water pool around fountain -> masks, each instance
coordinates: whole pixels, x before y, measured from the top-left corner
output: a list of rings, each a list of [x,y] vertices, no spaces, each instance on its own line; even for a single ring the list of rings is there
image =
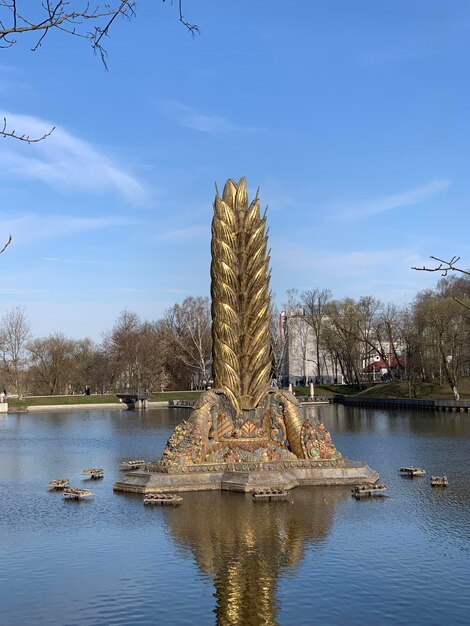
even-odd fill
[[[356,502],[348,488],[305,488],[292,491],[287,502],[255,503],[248,494],[212,492],[185,494],[182,506],[173,509],[144,507],[140,496],[113,494],[112,485],[119,476],[119,462],[128,458],[156,458],[178,420],[188,416],[184,410],[150,410],[145,413],[112,410],[8,415],[0,418],[0,541],[1,549],[0,588],[1,624],[10,625],[187,624],[359,624],[467,624],[469,615],[468,572],[470,568],[470,417],[466,414],[423,413],[325,406],[313,408],[331,431],[338,449],[351,459],[363,459],[381,473],[381,481],[389,484],[389,498]],[[90,486],[96,495],[92,501],[70,502],[46,488],[49,480],[68,476],[73,486]],[[411,480],[398,476],[398,467],[410,464],[428,469],[426,477]],[[104,467],[104,480],[85,482],[80,474],[85,467]],[[429,474],[447,474],[450,484],[446,490],[432,490]]]

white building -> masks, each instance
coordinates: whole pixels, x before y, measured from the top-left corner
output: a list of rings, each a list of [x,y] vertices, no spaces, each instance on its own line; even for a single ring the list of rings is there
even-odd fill
[[[280,315],[280,332],[285,341],[285,354],[282,371],[282,385],[287,386],[290,382],[294,385],[305,385],[311,382],[318,384],[340,384],[344,381],[339,366],[331,357],[330,353],[321,346],[317,352],[317,344],[313,328],[308,322],[303,310],[299,309],[291,312],[282,311]]]

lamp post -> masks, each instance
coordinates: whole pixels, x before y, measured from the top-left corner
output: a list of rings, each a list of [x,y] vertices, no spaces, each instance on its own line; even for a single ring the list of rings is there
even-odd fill
[[[314,400],[315,396],[315,390],[313,382],[310,382],[310,399],[313,400]],[[312,362],[318,366],[318,362],[312,359],[308,359],[306,360]]]
[[[310,384],[310,398],[313,400],[315,396],[314,385],[312,381]]]

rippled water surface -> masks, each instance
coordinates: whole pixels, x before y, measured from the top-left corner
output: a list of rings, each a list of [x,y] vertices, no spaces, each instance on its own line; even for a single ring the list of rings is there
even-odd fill
[[[324,406],[314,409],[332,432],[335,443],[347,458],[366,460],[389,486],[389,497],[356,502],[347,488],[303,488],[292,491],[288,502],[254,503],[249,495],[234,493],[185,494],[183,504],[176,508],[144,507],[140,496],[113,494],[112,484],[119,476],[119,462],[130,457],[152,459],[159,455],[175,424],[188,415],[182,410],[150,410],[144,413],[125,411],[82,411],[12,414],[0,417],[0,625],[95,625],[216,624],[245,626],[263,624],[309,625],[314,624],[469,624],[470,618],[470,414],[391,411]],[[74,486],[91,486],[96,496],[90,501],[70,502],[46,488],[49,480],[66,476]],[[410,480],[399,476],[396,469],[407,464],[422,466],[429,472],[424,478]],[[106,469],[102,481],[84,481],[80,471],[93,465]],[[446,490],[430,489],[429,474],[447,474],[450,484]]]

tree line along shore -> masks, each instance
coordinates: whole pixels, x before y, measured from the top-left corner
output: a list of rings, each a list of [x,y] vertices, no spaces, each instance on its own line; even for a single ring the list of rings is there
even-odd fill
[[[407,393],[408,387],[406,382],[392,382],[372,385],[361,392],[357,387],[344,385],[314,385],[315,396],[325,398],[332,398],[340,396],[348,396],[360,398],[393,399],[406,399],[410,397]],[[11,412],[16,409],[24,410],[29,407],[44,406],[53,406],[99,405],[116,404],[120,403],[119,398],[113,394],[101,394],[79,395],[36,396],[24,397],[20,399],[16,397],[6,398]],[[415,388],[415,398],[425,400],[453,400],[453,395],[450,389],[445,385],[422,383]],[[202,391],[172,391],[152,393],[149,398],[150,402],[196,401]],[[470,400],[470,378],[461,381],[461,400]],[[310,397],[310,387],[299,387],[292,388],[298,398]]]
[[[360,393],[409,398],[432,397],[462,399],[468,397],[468,380],[470,376],[470,275],[442,277],[435,288],[419,292],[411,304],[402,307],[370,297],[335,299],[329,290],[316,288],[302,292],[290,289],[281,310],[271,305],[272,378],[285,387],[291,382],[303,381],[306,387],[296,386],[295,391],[300,395],[310,393],[308,383],[342,382],[342,385],[317,385],[318,395]],[[153,321],[143,320],[134,312],[123,311],[99,343],[89,339],[71,339],[58,332],[42,337],[33,337],[26,309],[17,307],[7,312],[0,320],[0,389],[6,389],[9,398],[39,396],[71,396],[70,404],[108,402],[112,394],[124,389],[145,389],[157,397],[162,391],[201,390],[211,385],[211,314],[209,298],[188,297],[168,308],[161,318]],[[299,365],[295,381],[290,377],[293,351],[297,353]],[[86,389],[96,395],[78,400]],[[382,387],[376,383],[385,378],[389,382]]]

